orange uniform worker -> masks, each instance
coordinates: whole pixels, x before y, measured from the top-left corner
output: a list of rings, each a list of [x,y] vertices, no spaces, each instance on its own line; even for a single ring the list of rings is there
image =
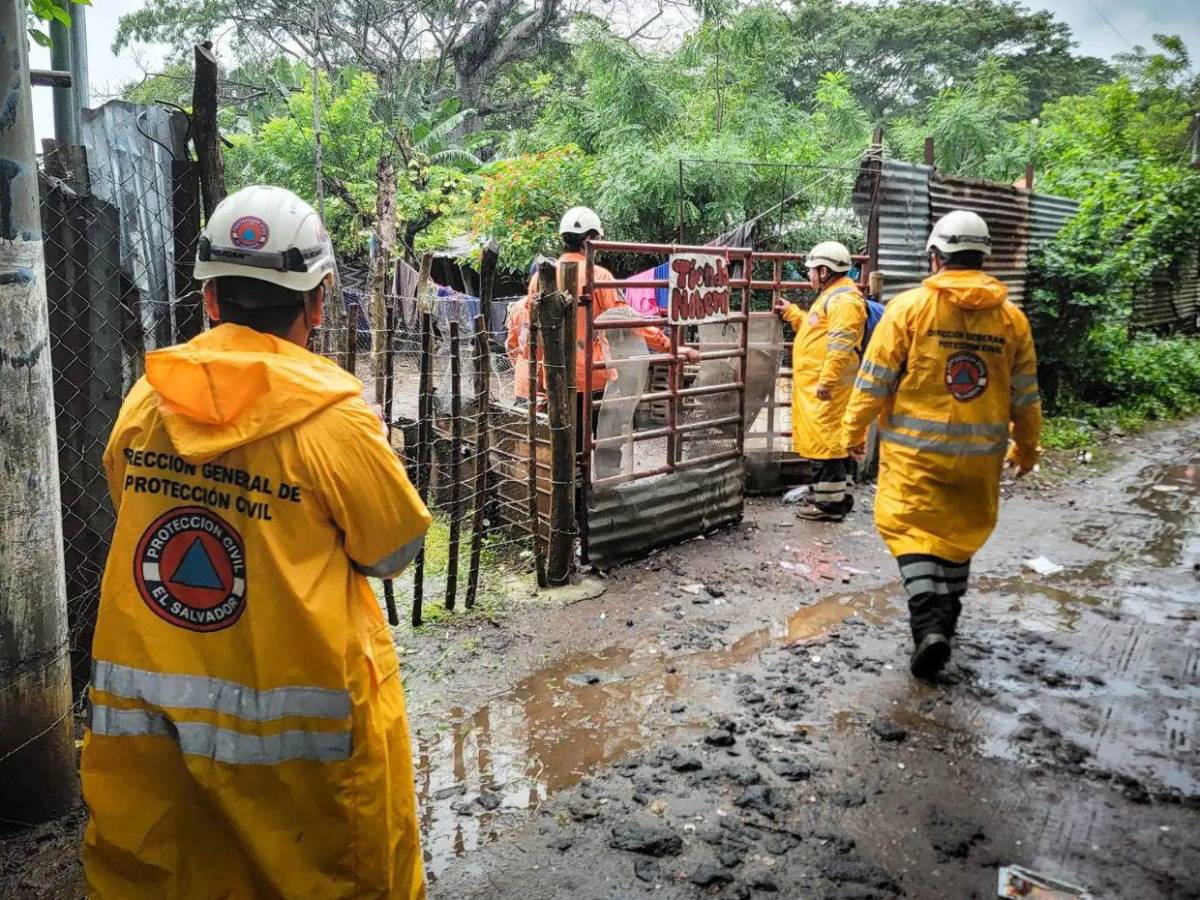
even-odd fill
[[[846,274],[853,264],[848,248],[836,241],[818,242],[806,259],[810,283],[820,291],[807,313],[797,305],[782,300],[776,310],[796,332],[793,348],[793,392],[791,420],[793,451],[803,458],[817,461],[812,494],[800,504],[797,515],[810,520],[841,521],[853,507],[853,498],[849,491],[849,458],[842,434],[842,419],[859,364],[859,354],[867,319],[867,305],[856,284]]]
[[[511,304],[508,309],[506,320],[507,333],[506,342],[506,353],[513,367],[514,385],[514,399],[519,406],[529,401],[529,348],[530,316],[532,293],[527,294]]]
[[[425,896],[409,735],[396,652],[367,576],[394,576],[419,552],[430,518],[361,394],[361,382],[305,348],[336,272],[330,240],[314,209],[279,187],[250,187],[220,202],[205,228],[195,268],[214,327],[186,344],[147,354],[145,372],[123,404],[104,458],[118,520],[103,580],[95,640],[90,722],[82,752],[83,794],[91,812],[82,852],[90,896],[102,898],[420,898]]]
[[[1007,299],[1007,286],[980,270],[991,244],[986,222],[972,211],[955,210],[938,220],[927,243],[932,277],[891,300],[871,340],[844,419],[844,441],[857,453],[861,451],[869,424],[879,417],[880,467],[875,511],[876,525],[898,563],[908,596],[914,649],[910,668],[917,677],[932,678],[947,662],[969,576],[970,560],[994,530],[997,521],[1000,479],[1012,423],[1013,448],[1009,458],[1021,476],[1037,464],[1041,417],[1035,350],[1028,322],[1022,311]]]
[[[602,224],[596,213],[587,207],[578,206],[567,210],[560,222],[560,235],[564,251],[558,259],[560,278],[558,288],[562,289],[561,275],[563,262],[574,262],[579,264],[580,289],[585,276],[586,258],[585,252],[587,240],[604,236]],[[589,385],[593,395],[593,421],[591,426],[594,432],[599,409],[598,403],[610,378],[617,376],[613,370],[597,369],[588,377],[585,352],[586,324],[583,314],[577,316],[576,353],[577,421],[582,418],[582,393]],[[593,264],[593,278],[596,285],[591,298],[593,320],[609,309],[628,306],[619,290],[597,286],[615,280],[611,272],[602,266]],[[647,326],[631,330],[644,339],[650,353],[670,353],[670,338],[657,327]],[[593,330],[593,361],[606,359],[607,345],[603,330]],[[536,272],[531,277],[526,298],[525,315],[527,320],[530,300],[541,290]],[[697,362],[701,358],[695,349],[680,345],[679,358],[686,362]],[[620,448],[608,448],[616,458],[619,466]],[[577,435],[582,443],[582,432],[577,429]],[[604,454],[605,449],[597,450],[598,455]]]

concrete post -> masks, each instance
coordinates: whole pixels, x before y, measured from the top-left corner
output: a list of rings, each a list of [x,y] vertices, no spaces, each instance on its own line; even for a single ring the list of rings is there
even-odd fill
[[[58,468],[47,308],[25,26],[25,4],[19,0],[0,0],[0,387],[0,616],[0,817],[32,824],[58,815],[70,807],[76,794],[71,695]]]

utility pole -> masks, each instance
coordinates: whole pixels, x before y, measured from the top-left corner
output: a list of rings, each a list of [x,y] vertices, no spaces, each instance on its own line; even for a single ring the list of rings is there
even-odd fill
[[[0,818],[30,824],[54,817],[70,807],[76,795],[70,671],[57,452],[47,306],[25,22],[25,3],[20,0],[0,0],[0,51],[17,65],[0,67],[0,95],[9,98],[9,114],[0,117],[0,323],[0,456],[5,470],[0,480],[0,779]]]
[[[82,112],[89,102],[85,6],[73,4],[68,0],[56,0],[57,4],[69,14],[72,23],[69,27],[54,19],[50,24],[52,69],[71,72],[71,83],[69,87],[55,87],[53,91],[53,103],[56,141],[61,149],[81,144]]]

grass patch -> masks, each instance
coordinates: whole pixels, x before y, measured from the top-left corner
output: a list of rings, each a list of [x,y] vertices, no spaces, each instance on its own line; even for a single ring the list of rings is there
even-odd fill
[[[514,599],[528,595],[533,589],[533,576],[528,562],[519,558],[518,545],[506,531],[496,531],[485,536],[481,549],[479,584],[473,609],[464,608],[469,580],[471,548],[471,523],[469,518],[460,523],[457,589],[455,611],[445,609],[445,596],[450,557],[450,521],[442,510],[433,510],[433,519],[425,539],[424,581],[421,626],[415,629],[410,625],[413,599],[413,569],[412,565],[393,581],[395,600],[400,621],[399,630],[420,633],[432,627],[478,619],[494,619],[506,613]],[[384,601],[383,580],[371,579],[372,588],[382,607]]]

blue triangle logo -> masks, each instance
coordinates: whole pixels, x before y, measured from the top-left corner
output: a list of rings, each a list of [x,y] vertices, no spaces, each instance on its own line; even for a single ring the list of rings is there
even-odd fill
[[[221,590],[225,588],[208,555],[200,538],[196,537],[186,552],[171,578],[172,582],[187,587]]]
[[[973,380],[971,374],[964,369],[959,371],[954,378],[954,383],[959,384],[972,384]]]

